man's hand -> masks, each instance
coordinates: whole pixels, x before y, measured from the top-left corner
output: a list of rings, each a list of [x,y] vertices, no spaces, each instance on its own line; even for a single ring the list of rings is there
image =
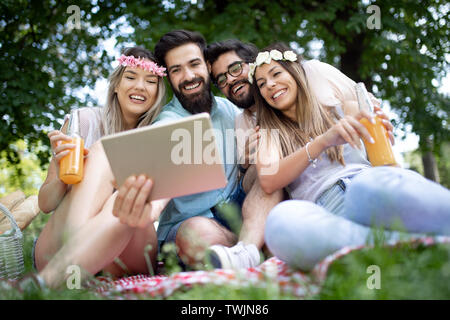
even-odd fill
[[[257,163],[256,162],[256,157],[255,159],[258,143],[259,143],[260,135],[261,135],[259,131],[260,127],[256,126],[255,128],[250,129],[250,133],[246,136],[245,145],[245,162],[243,166],[243,167],[248,168],[249,165]]]
[[[128,177],[122,186],[118,189],[118,194],[115,200],[113,210],[113,215],[119,219],[121,223],[127,224],[131,227],[145,228],[156,220],[168,201],[167,199],[152,201],[148,200],[152,190],[153,184],[152,180],[148,179],[143,174],[137,177],[133,176]]]

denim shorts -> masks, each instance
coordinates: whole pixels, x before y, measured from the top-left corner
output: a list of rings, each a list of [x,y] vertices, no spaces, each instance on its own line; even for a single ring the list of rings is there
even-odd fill
[[[242,207],[246,194],[244,191],[242,183],[243,181],[243,176],[239,182],[237,187],[234,193],[230,195],[230,197],[223,203],[230,204],[234,204],[239,210],[239,216],[242,221]],[[177,233],[179,228],[184,221],[184,220],[172,226],[167,235],[166,240],[158,242],[158,253],[160,253],[163,245],[169,243],[174,243],[176,238]],[[232,229],[226,218],[223,217],[220,211],[214,207],[210,209],[213,214],[213,219],[226,228],[232,232]]]
[[[229,198],[224,204],[230,204],[234,206],[238,211],[238,216],[241,220],[239,223],[243,222],[242,221],[242,208],[246,195],[242,185],[243,181],[243,176],[239,182],[236,190]],[[216,207],[212,207],[211,212],[213,213],[214,219],[218,221],[221,225],[225,226],[228,230],[232,231],[232,227],[228,221],[223,215],[220,210],[216,209]]]
[[[316,201],[316,204],[322,207],[328,211],[336,215],[340,216],[344,216],[344,202],[345,192],[350,182],[349,177],[340,179],[334,184],[320,195]]]

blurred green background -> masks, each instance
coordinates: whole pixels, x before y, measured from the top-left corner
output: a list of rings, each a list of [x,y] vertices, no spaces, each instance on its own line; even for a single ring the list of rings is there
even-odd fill
[[[418,150],[404,156],[411,168],[446,186],[450,187],[449,81],[443,81],[449,70],[449,17],[450,5],[446,0],[404,1],[275,1],[262,0],[240,1],[185,1],[181,0],[149,1],[112,1],[106,0],[48,1],[3,0],[0,5],[0,195],[22,188],[28,194],[35,194],[43,180],[50,155],[47,134],[49,130],[60,127],[63,116],[73,107],[98,104],[102,98],[93,94],[96,83],[107,76],[113,68],[113,61],[123,47],[136,44],[152,49],[162,34],[174,29],[183,28],[201,32],[208,42],[236,38],[254,43],[261,48],[275,41],[284,41],[307,58],[317,58],[336,66],[355,81],[363,81],[368,89],[385,101],[396,116],[393,121],[396,128],[406,133],[415,133],[418,137]],[[380,18],[379,28],[371,28],[376,18]]]

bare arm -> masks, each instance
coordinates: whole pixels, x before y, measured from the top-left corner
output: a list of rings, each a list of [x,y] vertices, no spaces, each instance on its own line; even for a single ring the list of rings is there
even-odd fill
[[[67,120],[61,131],[57,130],[52,131],[48,134],[52,151],[54,154],[50,162],[46,178],[39,191],[38,200],[39,208],[46,213],[53,212],[59,204],[65,195],[69,187],[59,179],[59,162],[69,151],[76,146],[73,144],[61,144],[61,141],[72,139],[65,134],[66,130]],[[85,149],[85,155],[89,152]]]
[[[265,193],[270,194],[285,187],[295,180],[309,165],[309,161],[305,147],[303,147],[295,152],[277,161],[268,155],[269,150],[260,148],[258,152],[258,158],[256,166],[261,187]],[[309,144],[308,149],[310,155],[313,159],[318,157],[326,148],[321,135]],[[272,158],[272,161],[268,160]]]
[[[58,176],[59,172],[59,167],[56,163],[55,158],[52,158],[48,170],[46,179],[39,191],[38,199],[39,207],[44,213],[48,213],[52,211],[56,208],[63,198],[68,188],[68,186],[60,180]]]
[[[45,213],[49,213],[57,207],[67,191],[68,186],[59,179],[59,160],[68,153],[68,149],[59,150],[58,154],[56,148],[58,147],[59,141],[68,140],[68,138],[65,134],[67,131],[68,121],[66,121],[62,127],[61,131],[57,130],[51,131],[48,135],[52,152],[54,155],[51,160],[49,166],[46,179],[45,180],[39,191],[38,200],[39,208]],[[65,144],[66,148],[70,148],[70,144]]]

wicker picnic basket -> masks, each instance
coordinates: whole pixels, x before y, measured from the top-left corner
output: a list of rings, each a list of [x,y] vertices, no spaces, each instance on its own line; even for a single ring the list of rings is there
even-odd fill
[[[17,279],[24,271],[23,248],[23,238],[22,233],[14,218],[7,208],[4,205],[0,204],[0,210],[9,220],[12,228],[8,230],[0,235],[0,279]]]

